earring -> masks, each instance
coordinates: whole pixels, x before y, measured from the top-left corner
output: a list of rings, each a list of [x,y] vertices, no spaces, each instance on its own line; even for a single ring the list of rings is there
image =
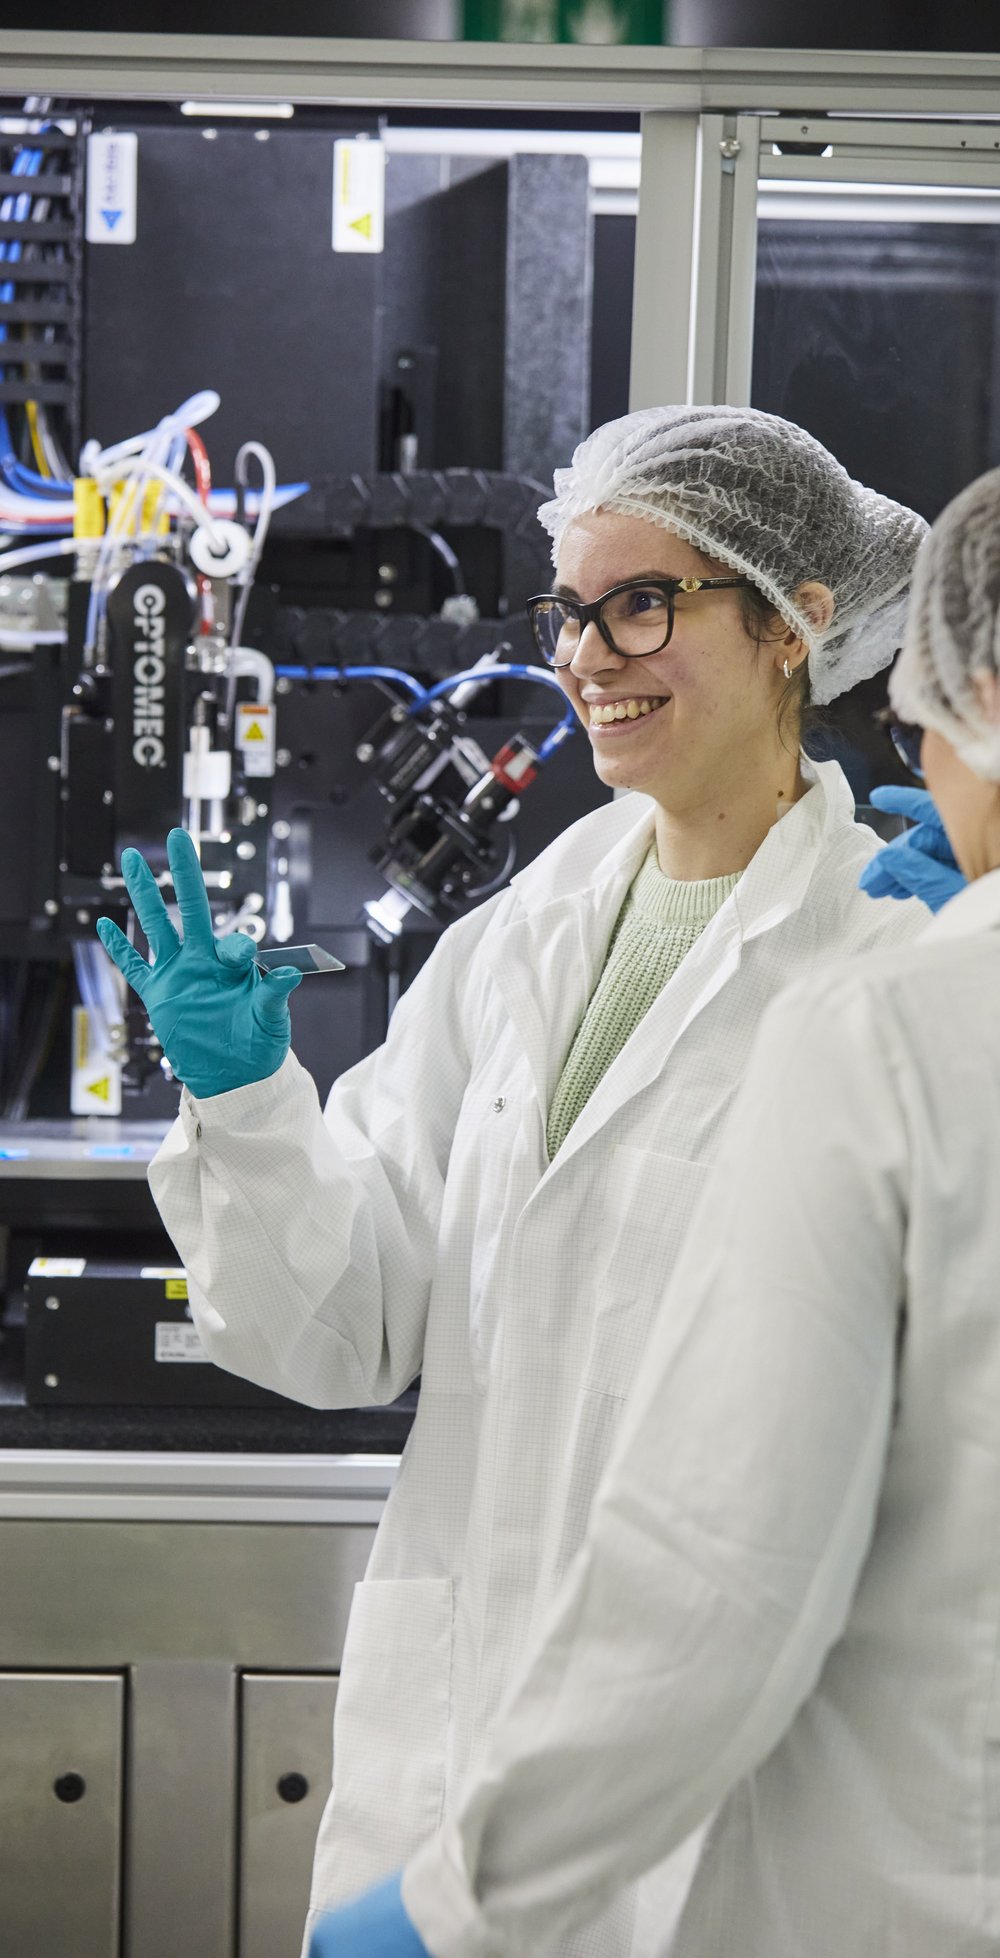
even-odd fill
[[[793,677],[793,671],[790,666],[787,656],[783,665],[784,676],[789,682]]]

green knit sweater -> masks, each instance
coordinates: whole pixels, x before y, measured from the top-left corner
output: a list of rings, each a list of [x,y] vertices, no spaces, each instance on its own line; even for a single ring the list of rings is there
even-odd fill
[[[655,840],[631,886],[615,926],[604,967],[568,1054],[552,1100],[547,1122],[547,1149],[551,1161],[605,1073],[697,939],[738,882],[738,873],[711,880],[688,881],[668,879],[659,868]]]

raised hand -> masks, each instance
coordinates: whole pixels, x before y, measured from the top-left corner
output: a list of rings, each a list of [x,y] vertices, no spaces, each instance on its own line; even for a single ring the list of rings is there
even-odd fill
[[[207,892],[193,841],[184,829],[172,829],[167,839],[167,854],[183,927],[183,939],[174,928],[154,876],[139,851],[128,848],[121,858],[125,885],[152,954],[149,963],[134,949],[114,922],[102,916],[96,927],[105,950],[141,999],[174,1074],[198,1097],[212,1096],[265,1079],[277,1070],[289,1049],[291,1033],[287,998],[302,976],[292,967],[278,967],[263,976],[256,966],[254,942],[239,932],[218,940],[214,936]]]
[[[867,864],[858,882],[871,897],[919,898],[935,913],[965,886],[966,879],[956,863],[943,822],[930,794],[923,790],[895,785],[872,789],[870,803],[883,812],[902,815],[916,825],[884,846]]]

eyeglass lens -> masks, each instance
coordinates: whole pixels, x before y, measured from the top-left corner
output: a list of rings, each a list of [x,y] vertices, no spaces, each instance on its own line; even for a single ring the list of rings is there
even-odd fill
[[[601,609],[600,618],[606,636],[618,652],[625,656],[642,656],[662,649],[669,641],[673,619],[673,607],[669,593],[656,587],[633,587],[608,597]],[[573,659],[581,637],[580,621],[573,606],[556,598],[545,598],[532,607],[532,625],[540,651],[551,664],[566,665]]]

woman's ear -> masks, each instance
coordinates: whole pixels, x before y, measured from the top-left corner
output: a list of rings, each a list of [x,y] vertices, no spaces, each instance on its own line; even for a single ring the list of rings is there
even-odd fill
[[[795,593],[795,602],[799,610],[808,618],[816,634],[822,634],[827,630],[835,613],[835,599],[829,587],[822,582],[810,580],[802,584]],[[789,638],[794,641],[797,637],[793,628],[789,628]]]

